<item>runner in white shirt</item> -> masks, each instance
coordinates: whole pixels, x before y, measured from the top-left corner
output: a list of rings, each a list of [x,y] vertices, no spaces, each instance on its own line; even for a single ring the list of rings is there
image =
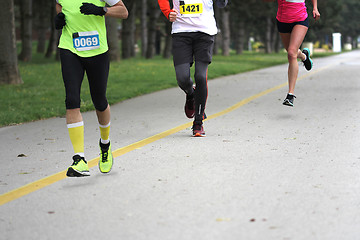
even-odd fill
[[[194,118],[193,127],[193,136],[200,137],[205,136],[205,132],[203,128],[203,121],[206,117],[205,110],[208,92],[207,87],[207,77],[208,65],[211,63],[214,40],[214,35],[218,32],[214,15],[213,5],[215,1],[217,6],[222,8],[227,5],[228,0],[172,0],[173,8],[170,8],[169,0],[158,0],[160,8],[165,16],[173,23],[172,28],[172,32],[173,48],[172,46],[173,59],[178,85],[186,94],[185,113],[188,118]],[[193,87],[193,82],[190,75],[190,68],[195,60],[195,79],[196,87]]]

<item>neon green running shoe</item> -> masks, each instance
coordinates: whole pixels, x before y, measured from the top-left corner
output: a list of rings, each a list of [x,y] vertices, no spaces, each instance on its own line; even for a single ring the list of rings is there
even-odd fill
[[[100,151],[99,168],[100,172],[104,173],[108,173],[111,171],[113,164],[113,156],[111,150],[111,145],[110,141],[108,144],[102,144],[100,140],[99,146],[100,144]]]
[[[84,157],[80,157],[79,155],[74,155],[73,158],[73,163],[68,169],[66,175],[69,177],[79,177],[90,176],[88,165]]]

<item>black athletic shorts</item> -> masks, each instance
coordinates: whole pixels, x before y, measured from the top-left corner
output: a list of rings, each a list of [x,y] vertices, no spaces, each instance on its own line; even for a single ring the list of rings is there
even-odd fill
[[[80,108],[80,104],[81,100],[80,95],[81,86],[84,76],[85,71],[86,73],[89,84],[91,97],[96,110],[103,111],[107,108],[108,104],[106,96],[106,90],[110,64],[108,52],[92,57],[81,57],[66,49],[60,49],[60,55],[63,79],[65,87],[66,95],[65,104],[66,102],[66,109],[71,109]]]
[[[307,17],[304,21],[297,22],[291,23],[287,23],[279,22],[277,19],[277,27],[279,32],[282,33],[291,33],[295,25],[302,25],[308,27],[309,27],[309,22]]]
[[[214,36],[201,32],[185,32],[179,33],[172,34],[172,50],[174,66],[181,64],[188,63],[193,64],[195,57],[195,61],[200,61],[205,62],[210,64],[212,60],[212,54],[214,43]]]

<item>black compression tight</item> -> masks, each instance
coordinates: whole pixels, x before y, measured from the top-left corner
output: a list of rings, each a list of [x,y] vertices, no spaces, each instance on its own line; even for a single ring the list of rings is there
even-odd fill
[[[60,55],[62,68],[62,72],[66,93],[66,109],[71,109],[80,108],[80,100],[81,102],[80,93],[81,87],[85,72],[86,72],[89,83],[91,97],[94,105],[95,109],[102,112],[107,108],[108,104],[106,96],[106,92],[109,69],[109,57],[107,52],[93,57],[83,58],[85,57],[80,57],[68,50],[60,49]]]
[[[203,118],[204,116],[205,109],[207,98],[208,93],[207,84],[207,72],[209,63],[198,61],[195,64],[195,74],[194,76],[196,85],[195,94],[195,118]],[[184,64],[180,64],[175,67],[176,76],[179,87],[188,95],[194,94],[193,87],[193,82],[190,76],[190,63],[186,63]]]

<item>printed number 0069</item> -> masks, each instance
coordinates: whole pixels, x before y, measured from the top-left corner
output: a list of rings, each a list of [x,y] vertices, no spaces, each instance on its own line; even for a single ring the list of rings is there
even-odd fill
[[[81,47],[92,46],[96,46],[98,44],[98,40],[97,37],[91,37],[93,38],[88,37],[90,38],[78,38],[74,40],[74,43],[75,47]]]

